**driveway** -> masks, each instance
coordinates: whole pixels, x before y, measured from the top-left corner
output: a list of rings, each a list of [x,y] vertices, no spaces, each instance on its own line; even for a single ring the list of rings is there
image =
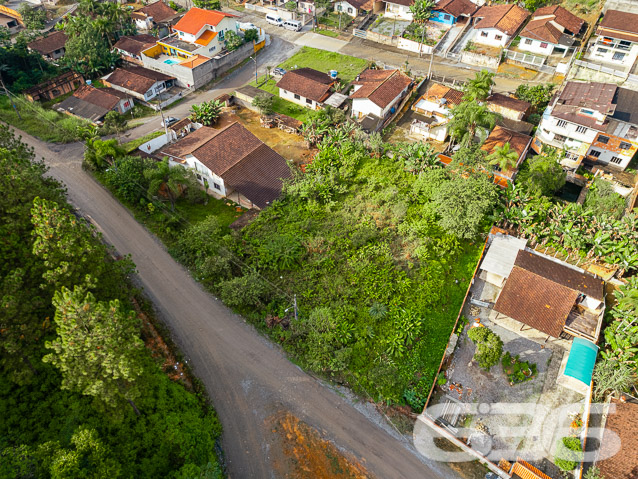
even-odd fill
[[[213,402],[224,428],[223,445],[230,478],[264,478],[277,477],[274,456],[278,451],[270,451],[273,440],[272,417],[290,413],[314,428],[346,455],[359,461],[372,476],[383,478],[452,478],[457,476],[441,463],[423,463],[409,442],[373,421],[363,405],[355,405],[290,362],[279,348],[263,337],[250,325],[201,288],[180,265],[176,263],[157,240],[133,218],[131,214],[81,168],[82,145],[78,143],[52,147],[22,132],[23,140],[35,148],[36,156],[44,158],[51,175],[67,184],[70,202],[92,219],[107,240],[122,254],[131,254],[138,270],[137,279],[154,305],[160,318],[170,327],[177,343],[194,368],[194,372],[203,382]],[[319,477],[323,471],[311,471],[309,477]]]

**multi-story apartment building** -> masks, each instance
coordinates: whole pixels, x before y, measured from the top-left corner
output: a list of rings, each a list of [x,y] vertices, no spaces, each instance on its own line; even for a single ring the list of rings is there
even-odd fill
[[[632,68],[638,56],[638,14],[619,11],[620,10],[608,10],[605,14],[600,24],[597,29],[595,41],[590,47],[589,52],[586,58],[591,61],[606,62],[611,64],[617,69],[623,69],[628,70]]]
[[[609,83],[591,83],[567,82],[562,90],[554,98],[544,113],[532,145],[533,151],[540,152],[544,144],[566,150],[566,163],[571,167],[578,167],[583,160],[593,164],[606,165],[615,169],[624,170],[638,150],[638,93]]]

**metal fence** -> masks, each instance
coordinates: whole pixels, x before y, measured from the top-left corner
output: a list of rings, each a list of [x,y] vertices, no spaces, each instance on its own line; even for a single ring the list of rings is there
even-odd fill
[[[591,63],[586,61],[579,60],[575,60],[575,65],[583,67],[592,70],[597,71],[608,74],[625,79],[628,79],[629,73],[624,71],[612,69],[613,68],[606,67],[600,64]],[[634,74],[630,76],[635,76]]]

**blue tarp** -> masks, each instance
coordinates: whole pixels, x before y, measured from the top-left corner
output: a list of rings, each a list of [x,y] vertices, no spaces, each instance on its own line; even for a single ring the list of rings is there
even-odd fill
[[[588,387],[591,383],[592,375],[598,351],[599,348],[593,342],[576,337],[573,340],[567,363],[565,368],[564,375],[575,378],[583,383]]]

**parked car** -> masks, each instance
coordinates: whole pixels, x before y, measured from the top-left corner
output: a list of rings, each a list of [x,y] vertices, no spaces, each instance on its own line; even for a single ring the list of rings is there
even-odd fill
[[[272,70],[273,75],[280,76],[281,76],[285,75],[286,71],[285,69],[277,67]]]
[[[163,121],[161,122],[161,126],[164,127],[166,126],[167,127],[179,121],[179,119],[174,117],[168,117]]]

